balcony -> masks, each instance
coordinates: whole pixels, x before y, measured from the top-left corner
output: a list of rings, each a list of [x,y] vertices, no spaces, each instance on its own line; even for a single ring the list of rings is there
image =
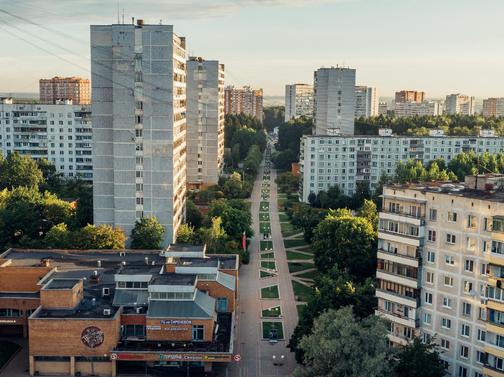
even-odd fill
[[[423,236],[415,236],[403,233],[399,233],[390,231],[386,229],[380,228],[379,231],[378,238],[384,240],[406,244],[418,247],[420,247],[420,238]]]
[[[484,348],[484,352],[491,354],[500,358],[503,358],[504,360],[504,348],[497,346],[499,345],[493,344],[487,341]]]
[[[423,217],[418,216],[414,215],[404,212],[392,212],[385,209],[380,212],[380,219],[384,219],[406,223],[418,226],[422,226],[425,225],[425,221]]]
[[[383,270],[377,269],[376,276],[377,278],[404,285],[405,286],[416,289],[420,287],[419,282],[417,278],[411,278],[396,274],[396,273]]]
[[[402,295],[395,292],[390,291],[379,288],[376,288],[376,298],[380,298],[396,303],[412,307],[416,309],[420,306],[420,297],[416,298]]]
[[[418,328],[420,323],[418,319],[410,318],[394,313],[386,311],[383,309],[379,308],[375,310],[375,315],[376,315],[387,320],[391,322],[397,323],[407,327],[414,328]]]
[[[419,267],[420,261],[420,253],[417,252],[417,257],[412,257],[407,255],[394,252],[383,249],[378,249],[377,254],[377,258],[387,260],[394,262],[406,265],[413,267]]]
[[[503,377],[504,375],[504,371],[500,370],[499,370],[488,365],[485,365],[483,368],[483,374],[487,377]]]

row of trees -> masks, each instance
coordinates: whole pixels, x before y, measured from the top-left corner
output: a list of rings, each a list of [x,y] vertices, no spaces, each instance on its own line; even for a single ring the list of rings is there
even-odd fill
[[[225,118],[225,146],[228,150],[225,155],[225,161],[228,166],[235,168],[239,166],[240,162],[246,158],[252,146],[256,145],[262,153],[266,146],[266,135],[261,121],[255,117],[243,114],[236,115],[234,114],[227,114]]]
[[[279,125],[278,142],[276,146],[277,152],[272,154],[272,160],[276,168],[282,170],[290,170],[292,162],[299,162],[300,143],[302,135],[308,135],[312,133],[313,123],[311,118],[301,117]]]
[[[355,119],[355,133],[359,135],[378,135],[378,128],[391,128],[395,134],[404,135],[427,136],[430,130],[435,129],[442,129],[446,135],[457,136],[478,136],[481,129],[489,129],[493,130],[499,135],[504,135],[504,118],[486,118],[480,115],[458,115],[427,116],[397,117],[382,115],[375,117]]]

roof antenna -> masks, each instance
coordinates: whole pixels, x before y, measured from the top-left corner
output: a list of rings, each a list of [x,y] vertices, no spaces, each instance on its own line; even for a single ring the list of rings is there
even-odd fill
[[[124,24],[125,15],[124,12],[124,8],[122,8],[122,24]]]
[[[119,0],[117,0],[117,22],[119,25],[120,21],[120,17],[119,6]]]

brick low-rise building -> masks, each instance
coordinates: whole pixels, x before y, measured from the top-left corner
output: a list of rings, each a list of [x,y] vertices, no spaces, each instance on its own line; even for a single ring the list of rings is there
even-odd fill
[[[238,283],[238,258],[234,255],[206,255],[204,246],[171,245],[166,251],[105,251],[31,250],[11,249],[1,255],[4,270],[12,277],[23,276],[23,281],[10,288],[0,277],[0,312],[9,310],[15,317],[3,316],[0,329],[7,334],[15,326],[20,326],[29,340],[29,363],[30,375],[92,375],[115,376],[119,371],[132,372],[140,366],[143,373],[151,368],[174,367],[198,367],[210,371],[213,363],[230,362],[232,358],[234,317]],[[33,300],[28,306],[25,293]],[[23,310],[23,317],[19,314],[16,310]],[[12,301],[7,300],[10,293]],[[22,302],[25,306],[19,309]]]

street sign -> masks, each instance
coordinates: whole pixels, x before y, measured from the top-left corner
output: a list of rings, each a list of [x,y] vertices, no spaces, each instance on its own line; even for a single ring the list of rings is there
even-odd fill
[[[237,354],[233,356],[234,360],[234,361],[239,362],[241,359],[241,355],[239,354]]]
[[[110,359],[112,360],[116,360],[117,358],[117,354],[113,353],[110,355]]]

